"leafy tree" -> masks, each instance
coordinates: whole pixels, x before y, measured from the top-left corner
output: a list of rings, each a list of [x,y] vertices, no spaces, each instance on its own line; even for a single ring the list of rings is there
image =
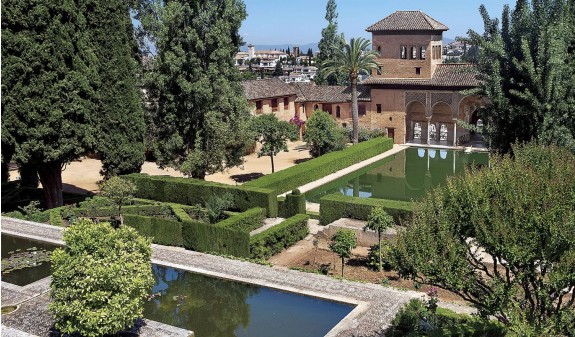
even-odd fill
[[[140,70],[137,58],[137,42],[134,37],[134,30],[127,1],[121,0],[98,0],[96,5],[87,10],[88,29],[92,32],[92,40],[98,47],[97,51],[100,61],[98,66],[99,86],[97,101],[97,112],[94,116],[97,138],[95,145],[95,152],[100,155],[102,162],[102,173],[106,178],[115,175],[140,172],[145,156],[144,137],[146,130],[142,105],[142,99],[137,81],[137,74]]]
[[[338,255],[341,259],[342,269],[341,276],[344,277],[344,271],[345,259],[350,257],[352,249],[357,246],[355,234],[354,230],[348,229],[339,229],[333,236],[329,245],[330,250]]]
[[[287,141],[290,140],[295,140],[297,137],[297,131],[295,127],[288,122],[279,120],[275,114],[265,114],[251,119],[250,129],[255,136],[255,140],[263,145],[258,153],[258,157],[265,156],[270,156],[272,168],[272,173],[275,172],[274,161],[273,157],[280,151],[288,152]]]
[[[359,125],[358,108],[358,100],[357,87],[358,77],[360,73],[369,73],[371,69],[375,69],[378,65],[374,60],[378,52],[367,49],[371,42],[361,37],[356,39],[352,38],[349,44],[345,44],[343,49],[338,49],[335,54],[335,57],[326,61],[323,65],[325,74],[328,75],[340,73],[347,74],[351,85],[352,97],[352,107],[353,140],[354,145],[358,143],[358,129]]]
[[[331,115],[323,111],[317,110],[312,113],[310,118],[306,123],[306,130],[303,139],[307,144],[310,149],[310,153],[313,157],[317,157],[327,153],[345,148],[347,141],[347,137],[346,130],[339,127]]]
[[[66,4],[50,1],[26,2],[7,0],[2,5],[2,151],[6,145],[14,151],[11,159],[20,165],[32,165],[36,167],[44,190],[47,208],[63,205],[61,170],[68,163],[82,156],[94,143],[94,129],[91,123],[95,109],[94,99],[98,76],[97,63],[94,47],[90,40],[84,15],[87,11],[86,3],[76,1]]]
[[[239,29],[246,16],[245,6],[241,0],[181,0],[171,1],[151,0],[149,5],[139,13],[139,17],[150,41],[154,42],[158,52],[146,82],[150,94],[157,102],[157,109],[154,113],[153,122],[156,130],[154,148],[158,164],[173,167],[188,176],[203,179],[206,175],[239,165],[243,162],[242,157],[248,139],[245,129],[249,114],[247,103],[240,81],[241,76],[232,59],[243,42],[239,34]]]
[[[104,172],[111,173],[138,171],[143,160],[142,133],[143,118],[135,85],[135,65],[130,44],[133,34],[128,8],[123,1],[88,1],[76,0],[65,4],[44,0],[25,2],[9,0],[3,3],[2,20],[2,56],[3,60],[2,113],[2,151],[6,158],[15,162],[34,176],[36,169],[43,187],[47,209],[63,205],[61,170],[67,164],[96,149],[104,158]]]
[[[154,283],[151,266],[151,240],[139,235],[133,228],[125,226],[115,229],[108,223],[94,223],[88,220],[80,220],[64,232],[65,247],[56,249],[51,256],[52,270],[50,310],[56,318],[54,325],[61,333],[72,334],[77,333],[83,336],[92,337],[114,334],[133,325],[135,320],[142,317],[144,300]]]
[[[471,169],[465,176],[448,181],[447,186],[435,190],[416,206],[412,221],[405,230],[400,232],[393,253],[393,262],[401,276],[452,291],[473,304],[484,317],[492,315],[519,335],[526,335],[520,329],[532,330],[532,335],[572,335],[575,320],[574,295],[569,293],[575,289],[575,216],[575,177],[573,171],[575,156],[566,149],[529,144],[512,148],[516,158],[492,157],[490,170]]]
[[[483,35],[469,30],[469,42],[481,50],[477,65],[482,85],[474,92],[488,98],[491,104],[479,111],[486,124],[486,136],[493,150],[507,152],[511,150],[511,146],[515,141],[524,142],[533,139],[539,140],[546,144],[557,144],[565,146],[575,153],[575,51],[573,47],[575,43],[575,5],[572,0],[546,0],[538,1],[518,0],[512,12],[508,5],[504,7],[501,20],[491,18],[483,5],[480,9],[485,28]]]
[[[122,206],[129,204],[132,199],[133,199],[137,189],[136,185],[132,181],[116,176],[114,176],[104,182],[101,188],[101,195],[110,199],[115,203],[118,209],[118,215],[120,219],[120,223],[123,224],[123,219],[121,211]]]
[[[368,221],[364,228],[364,230],[370,229],[376,231],[378,235],[378,241],[379,247],[378,251],[379,257],[379,271],[382,272],[382,234],[389,228],[393,227],[394,223],[393,217],[388,214],[382,207],[375,207],[372,211],[368,217]]]
[[[324,64],[329,61],[333,61],[336,57],[337,51],[343,48],[345,41],[343,34],[338,35],[338,24],[337,19],[338,15],[337,10],[337,6],[335,0],[328,0],[326,7],[326,13],[325,18],[328,22],[327,28],[322,29],[321,33],[322,37],[318,45],[319,51],[316,64],[318,65],[318,72],[314,79],[314,82],[321,85],[344,85],[346,82],[346,75],[338,73],[327,74],[325,70]]]

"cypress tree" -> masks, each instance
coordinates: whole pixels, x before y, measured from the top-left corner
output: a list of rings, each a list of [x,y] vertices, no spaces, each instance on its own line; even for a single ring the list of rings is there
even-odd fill
[[[346,83],[346,75],[344,74],[334,73],[328,76],[326,73],[324,64],[335,61],[337,51],[343,49],[345,42],[345,38],[337,33],[338,27],[337,16],[338,18],[337,7],[335,0],[328,0],[326,7],[326,12],[325,19],[329,22],[326,28],[322,29],[322,37],[318,45],[319,51],[316,63],[318,68],[318,72],[314,80],[317,84],[326,85],[342,85]]]
[[[241,0],[175,0],[167,2],[154,2],[151,11],[141,13],[142,23],[151,40],[155,41],[158,53],[153,62],[153,68],[148,77],[147,84],[150,94],[157,102],[157,110],[153,112],[154,134],[154,151],[159,165],[174,167],[186,175],[202,179],[208,174],[241,164],[245,148],[248,142],[248,135],[245,129],[249,114],[247,103],[240,81],[241,76],[234,64],[233,57],[242,44],[239,29],[246,16],[245,6]]]
[[[568,147],[575,153],[575,65],[573,48],[574,44],[574,20],[573,0],[540,0],[536,1],[518,0],[513,11],[506,5],[500,22],[496,19],[491,19],[484,5],[479,8],[485,24],[485,31],[482,35],[470,30],[469,35],[472,44],[480,47],[480,54],[477,66],[483,83],[476,93],[486,96],[492,103],[480,112],[483,119],[487,122],[486,136],[493,150],[503,152],[511,152],[513,142],[525,142],[534,139],[547,144],[553,143]]]
[[[94,0],[95,6],[87,12],[88,28],[92,32],[93,42],[97,47],[97,55],[100,60],[98,71],[100,78],[98,94],[98,112],[94,118],[98,140],[95,146],[95,150],[102,160],[102,169],[101,173],[108,177],[113,175],[139,172],[144,161],[144,135],[146,131],[140,93],[137,83],[136,73],[139,65],[137,61],[137,44],[134,38],[134,30],[127,2],[122,0]]]
[[[43,186],[47,208],[63,205],[61,172],[64,165],[84,154],[94,143],[94,131],[91,123],[96,106],[93,102],[98,78],[96,55],[86,30],[86,19],[83,14],[89,11],[84,1],[58,2],[47,0],[25,1],[7,0],[2,4],[2,143],[14,148],[13,160],[20,165],[27,164],[37,167],[40,180]]]

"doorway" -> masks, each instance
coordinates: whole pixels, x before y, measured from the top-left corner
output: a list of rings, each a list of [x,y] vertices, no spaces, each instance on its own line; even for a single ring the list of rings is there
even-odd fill
[[[395,144],[394,133],[395,129],[393,128],[386,128],[388,138],[391,138],[394,142]]]

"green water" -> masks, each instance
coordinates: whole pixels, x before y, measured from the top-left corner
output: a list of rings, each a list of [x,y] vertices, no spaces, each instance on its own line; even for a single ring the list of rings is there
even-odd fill
[[[153,267],[156,283],[153,289],[153,293],[161,292],[161,296],[155,298],[146,303],[144,313],[146,318],[194,331],[196,337],[223,337],[236,336],[265,337],[269,336],[280,337],[322,337],[330,330],[354,308],[350,305],[327,301],[307,296],[284,292],[264,287],[225,280],[192,273],[172,268],[155,265]]]
[[[11,256],[10,252],[17,253],[25,251],[29,248],[35,247],[39,250],[51,251],[58,247],[57,245],[39,241],[3,234],[1,236],[1,258],[4,259]],[[41,264],[33,267],[27,267],[22,269],[11,271],[8,273],[2,273],[2,281],[21,286],[23,286],[39,280],[50,275],[50,262],[42,262]]]
[[[352,310],[355,306],[276,290],[251,284],[229,281],[153,264],[152,266],[155,282],[152,293],[157,295],[145,303],[144,317],[156,321],[194,331],[196,337],[269,337],[318,337],[323,336]],[[25,285],[50,275],[50,264],[44,263],[40,266],[14,271],[7,275],[2,275],[2,281],[20,285]],[[58,246],[42,242],[2,234],[2,257],[8,256],[8,252],[18,249],[23,250],[31,247],[52,250]]]
[[[394,155],[345,176],[335,181],[322,186],[306,193],[307,201],[318,203],[322,196],[333,193],[340,193],[345,195],[366,198],[375,198],[407,201],[421,199],[431,188],[446,183],[447,177],[461,175],[469,165],[487,166],[489,162],[489,157],[487,153],[465,153],[461,151],[417,148],[409,148]]]

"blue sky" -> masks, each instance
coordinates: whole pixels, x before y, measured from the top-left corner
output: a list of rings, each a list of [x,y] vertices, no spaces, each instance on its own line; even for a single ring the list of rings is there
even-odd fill
[[[491,17],[500,17],[504,4],[510,4],[513,8],[515,1],[508,0],[485,0],[479,1],[467,0],[336,0],[339,15],[338,20],[339,31],[344,33],[347,39],[360,36],[371,38],[365,30],[368,26],[382,19],[396,10],[421,10],[437,20],[448,26],[450,30],[444,33],[444,37],[454,38],[465,34],[469,28],[482,32],[483,24],[478,9],[481,4],[485,4]],[[321,35],[321,31],[327,24],[325,17],[325,7],[328,0],[244,0],[247,8],[248,15],[240,30],[246,44],[251,43],[256,45],[283,44],[303,44],[319,42]]]

